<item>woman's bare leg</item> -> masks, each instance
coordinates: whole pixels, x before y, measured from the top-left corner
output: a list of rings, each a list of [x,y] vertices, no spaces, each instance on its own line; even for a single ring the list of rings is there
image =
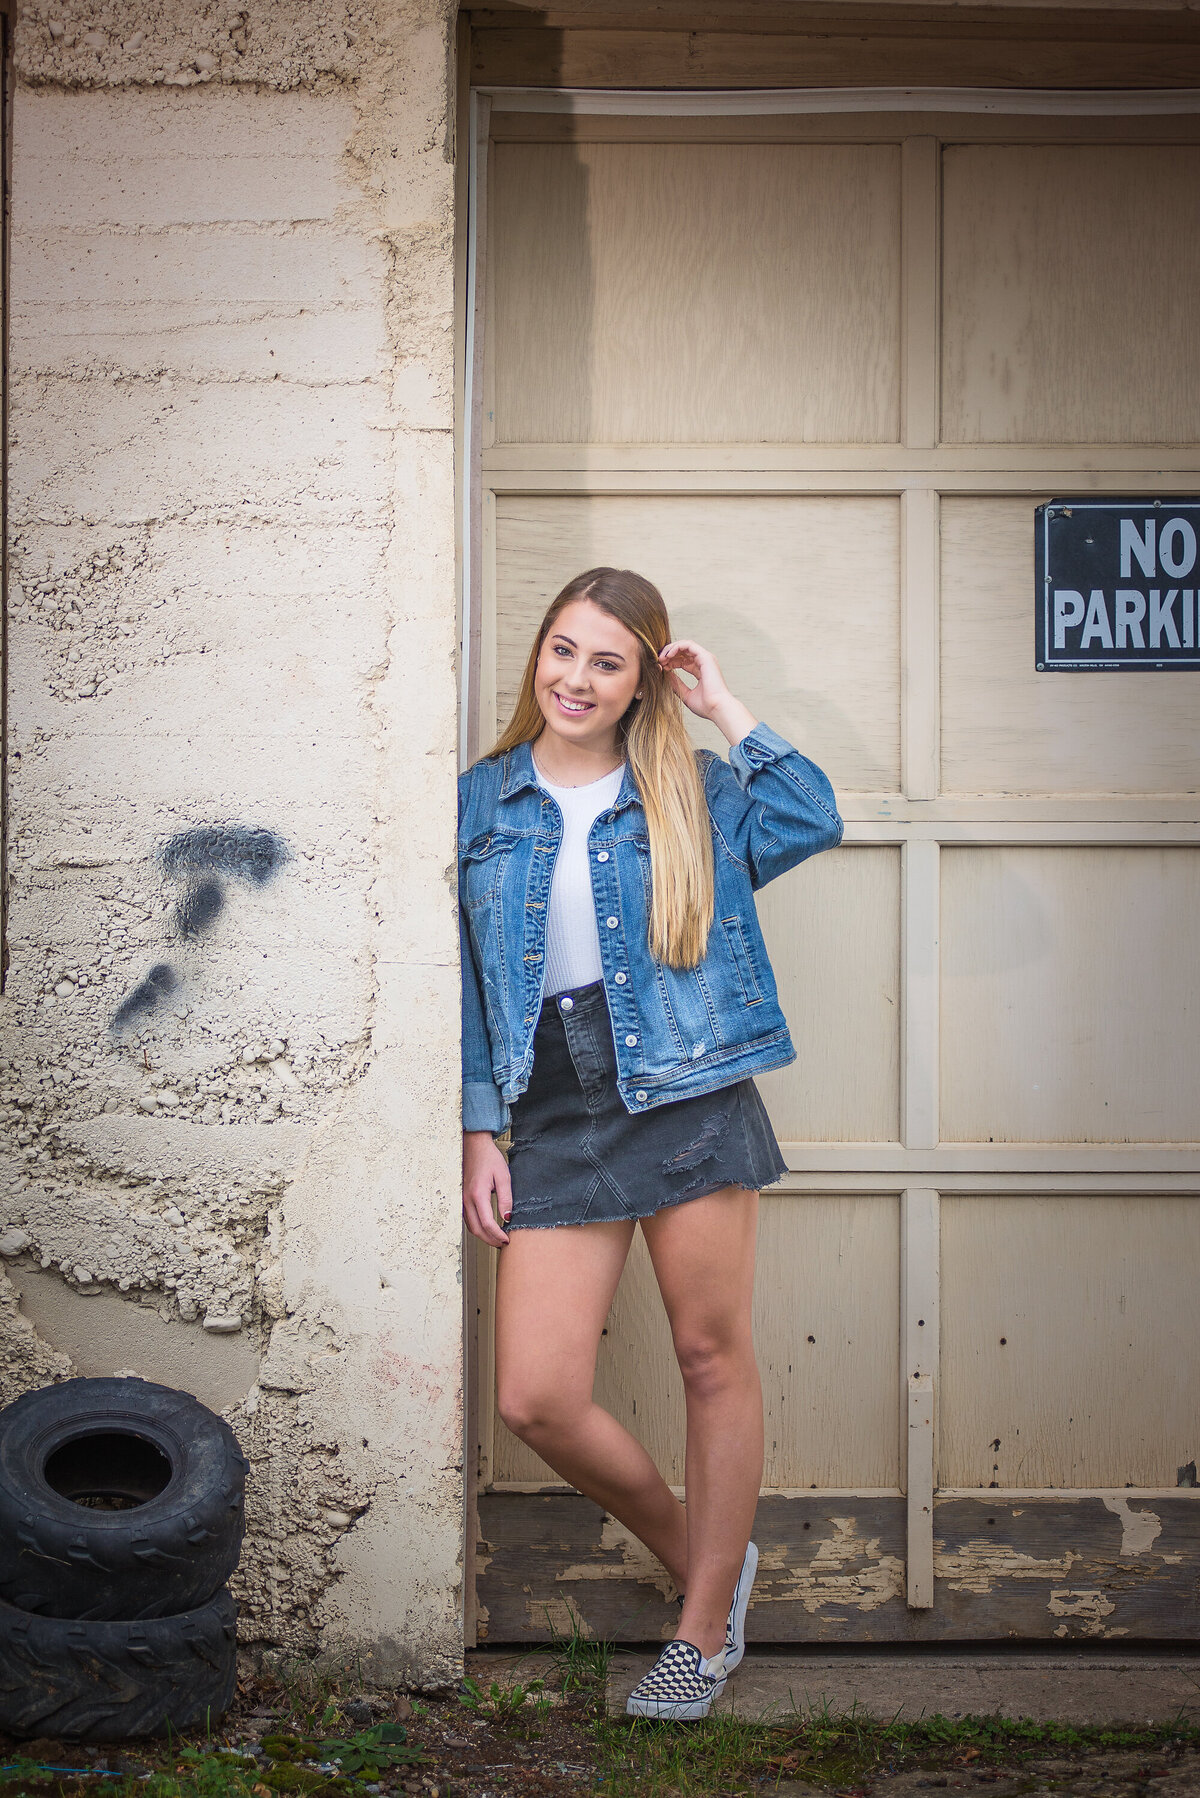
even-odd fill
[[[506,1425],[570,1483],[626,1525],[660,1559],[681,1586],[687,1567],[687,1523],[684,1510],[644,1449],[592,1396],[598,1344],[633,1237],[633,1224],[621,1222],[514,1230],[498,1258],[495,1340],[498,1409]]]
[[[686,1596],[677,1634],[710,1658],[722,1645],[731,1601],[752,1528],[763,1466],[763,1420],[761,1386],[753,1347],[751,1321],[758,1201],[758,1194],[733,1187],[662,1210],[641,1222],[670,1323],[686,1393],[687,1437],[685,1471],[686,1486],[687,1562],[683,1580]]]

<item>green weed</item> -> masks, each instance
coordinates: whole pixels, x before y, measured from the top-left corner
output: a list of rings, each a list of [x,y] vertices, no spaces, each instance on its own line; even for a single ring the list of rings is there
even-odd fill
[[[320,1760],[334,1762],[345,1775],[359,1775],[366,1781],[377,1781],[384,1770],[417,1764],[426,1758],[421,1751],[407,1742],[407,1731],[401,1725],[381,1724],[344,1739],[334,1738],[321,1741],[317,1746]]]
[[[545,1682],[539,1679],[505,1686],[493,1680],[486,1691],[474,1678],[464,1678],[458,1701],[477,1716],[503,1724],[525,1723],[532,1717],[541,1723],[550,1710],[549,1700],[544,1696]]]
[[[539,1646],[539,1651],[552,1655],[552,1665],[564,1695],[582,1692],[600,1696],[606,1683],[614,1649],[611,1642],[586,1635],[576,1611],[568,1604],[571,1627],[568,1636],[552,1630],[550,1642]]]

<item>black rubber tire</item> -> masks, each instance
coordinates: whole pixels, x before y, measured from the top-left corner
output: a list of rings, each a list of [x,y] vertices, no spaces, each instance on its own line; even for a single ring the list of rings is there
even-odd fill
[[[143,1619],[191,1611],[220,1590],[236,1567],[245,1526],[244,1487],[247,1465],[230,1426],[189,1394],[133,1378],[76,1379],[28,1393],[0,1412],[0,1598],[26,1612],[85,1621]]]
[[[236,1606],[227,1588],[188,1614],[130,1622],[84,1622],[32,1615],[0,1602],[0,1728],[19,1738],[42,1736],[71,1740],[105,1741],[157,1735],[215,1721],[230,1705],[236,1685]]]

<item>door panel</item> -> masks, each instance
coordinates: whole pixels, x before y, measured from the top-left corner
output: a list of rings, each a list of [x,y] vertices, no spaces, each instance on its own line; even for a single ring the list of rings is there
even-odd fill
[[[758,898],[759,915],[798,1058],[789,1066],[761,1077],[758,1083],[782,1140],[896,1141],[899,1134],[900,1084],[900,851],[893,847],[858,847],[827,852],[765,888]]]
[[[497,442],[623,442],[896,441],[899,415],[899,152],[896,144],[504,144],[495,145],[493,165],[495,431]],[[744,328],[730,332],[731,314]]]
[[[1186,443],[1200,440],[1200,335],[1195,328],[1193,297],[1200,277],[1200,235],[1196,230],[1196,197],[1200,189],[1200,147],[1126,145],[948,145],[944,152],[943,370],[942,435],[949,443]]]
[[[1200,1262],[1200,1206],[1190,1197],[1096,1195],[1090,1194],[946,1197],[941,1208],[943,1291],[942,1320],[943,1365],[937,1472],[942,1486],[1018,1488],[1173,1488],[1185,1463],[1196,1460],[1200,1437],[1193,1384],[1171,1373],[1191,1362],[1195,1271]],[[1148,1543],[1156,1532],[1153,1512],[1142,1511],[1141,1533]]]
[[[1200,903],[1200,849],[1022,847],[945,849],[942,854],[942,1136],[947,1142],[1194,1142],[1198,1133],[1195,1070],[1200,1053],[1200,960],[1190,947]]]

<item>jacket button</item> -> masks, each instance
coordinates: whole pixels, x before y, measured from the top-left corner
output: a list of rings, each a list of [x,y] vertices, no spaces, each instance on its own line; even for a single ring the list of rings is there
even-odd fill
[[[618,924],[618,918],[615,916],[609,916],[606,920],[606,924],[608,928],[616,928]]]
[[[642,1090],[635,1091],[635,1101],[639,1103],[644,1103],[648,1096],[646,1091]]]
[[[623,972],[619,972],[615,974],[614,979],[616,984],[623,985],[627,983],[627,975]]]
[[[625,1036],[625,1045],[631,1047],[636,1046],[638,1040],[636,1036],[637,1035],[629,1034]]]
[[[605,851],[600,851],[597,856],[597,862],[604,863],[609,860],[609,852]]]

